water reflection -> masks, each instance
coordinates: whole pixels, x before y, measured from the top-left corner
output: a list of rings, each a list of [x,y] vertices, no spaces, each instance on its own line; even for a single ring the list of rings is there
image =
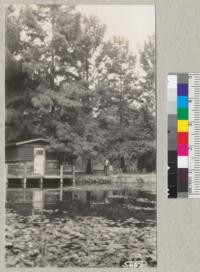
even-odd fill
[[[24,215],[29,215],[35,212],[45,212],[58,210],[59,212],[68,211],[72,215],[95,214],[107,215],[111,216],[113,212],[113,217],[122,212],[121,217],[125,216],[134,210],[141,210],[146,211],[152,215],[151,212],[155,213],[156,196],[151,192],[140,190],[132,190],[120,189],[96,191],[79,190],[75,191],[65,190],[62,193],[62,202],[60,198],[61,191],[57,189],[48,189],[44,190],[40,189],[7,189],[7,198],[6,207],[14,209],[18,213]]]
[[[43,267],[49,266],[66,267],[77,266],[81,267],[88,266],[98,267],[102,266],[107,267],[117,267],[121,266],[128,260],[134,261],[138,258],[143,261],[143,266],[156,266],[156,198],[155,193],[142,190],[126,190],[122,189],[95,191],[79,190],[73,191],[67,190],[63,190],[62,201],[60,201],[60,190],[22,189],[8,189],[7,194],[6,235],[6,263],[7,267]]]

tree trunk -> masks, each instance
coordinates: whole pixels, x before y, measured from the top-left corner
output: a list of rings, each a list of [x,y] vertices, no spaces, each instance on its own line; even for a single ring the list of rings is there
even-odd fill
[[[121,168],[123,173],[127,172],[126,171],[125,158],[123,155],[120,159],[120,168]]]
[[[120,144],[122,144],[124,140],[123,137],[123,118],[124,98],[123,93],[124,89],[122,83],[122,77],[120,73],[120,83],[119,87],[120,95],[119,112],[120,122],[120,133],[121,135],[119,140]],[[125,159],[124,154],[122,157],[121,155],[120,162],[120,167],[123,173],[127,172],[126,171]]]
[[[87,175],[88,174],[92,174],[93,173],[92,166],[92,160],[90,156],[88,159],[86,170]]]

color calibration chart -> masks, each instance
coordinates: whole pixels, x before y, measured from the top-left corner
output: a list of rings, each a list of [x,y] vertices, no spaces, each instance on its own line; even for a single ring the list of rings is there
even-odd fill
[[[167,93],[168,97],[168,198],[200,198],[200,73],[181,73],[177,74],[168,74],[168,89]]]

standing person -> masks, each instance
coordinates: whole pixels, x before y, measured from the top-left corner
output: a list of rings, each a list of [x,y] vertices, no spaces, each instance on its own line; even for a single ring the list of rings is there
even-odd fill
[[[104,170],[106,177],[108,175],[109,167],[109,161],[107,158],[104,163]]]

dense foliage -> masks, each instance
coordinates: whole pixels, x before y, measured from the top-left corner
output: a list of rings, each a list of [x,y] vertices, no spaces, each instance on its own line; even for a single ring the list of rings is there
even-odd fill
[[[56,152],[61,162],[66,161],[73,163],[80,158],[88,159],[87,169],[90,173],[93,160],[99,162],[104,158],[109,158],[112,163],[123,171],[133,171],[145,169],[151,171],[155,170],[155,58],[154,37],[149,37],[140,53],[139,63],[142,76],[137,73],[136,65],[138,61],[136,56],[129,50],[128,41],[122,37],[114,37],[110,40],[105,40],[104,35],[107,27],[100,23],[99,19],[93,16],[85,18],[74,6],[42,5],[24,5],[16,6],[12,5],[7,8],[6,19],[6,140],[9,142],[41,136],[50,140],[49,152]]]

